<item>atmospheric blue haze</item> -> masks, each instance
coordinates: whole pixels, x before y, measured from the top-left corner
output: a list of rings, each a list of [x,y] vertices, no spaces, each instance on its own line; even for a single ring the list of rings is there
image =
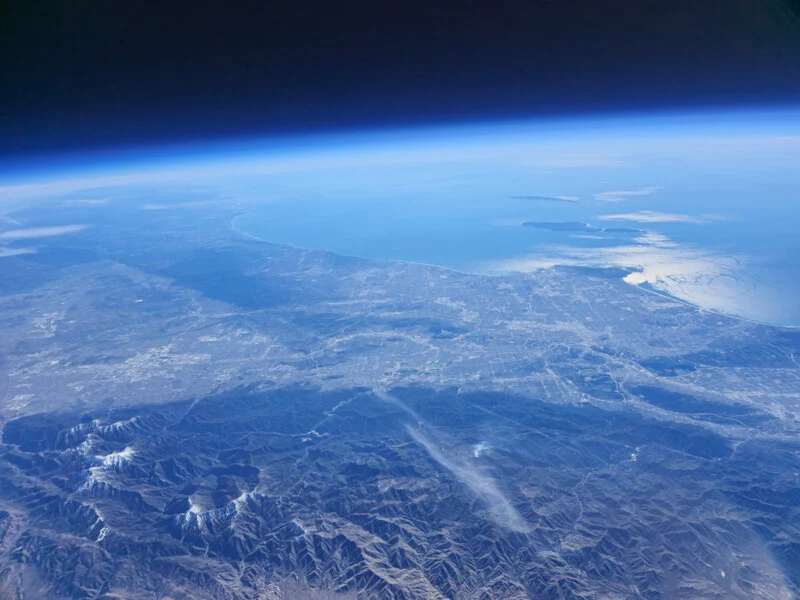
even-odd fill
[[[797,111],[714,113],[567,121],[515,122],[280,139],[267,142],[256,139],[205,146],[186,146],[85,158],[81,165],[62,163],[59,169],[40,167],[3,178],[10,184],[0,188],[0,201],[21,202],[38,194],[83,193],[86,189],[139,184],[185,186],[187,182],[200,189],[249,202],[249,211],[234,220],[236,230],[262,239],[363,257],[428,263],[471,272],[531,271],[556,264],[623,268],[630,272],[629,280],[705,308],[750,319],[786,325],[800,325],[800,246],[797,234],[800,213],[800,120]]]

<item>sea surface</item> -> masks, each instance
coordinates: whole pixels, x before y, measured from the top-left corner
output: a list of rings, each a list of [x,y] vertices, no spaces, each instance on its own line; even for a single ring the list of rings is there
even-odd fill
[[[654,144],[652,135],[604,144],[596,139],[588,147],[575,141],[553,147],[516,145],[494,139],[473,153],[426,152],[417,159],[407,149],[393,161],[390,149],[383,148],[370,158],[277,174],[245,184],[240,191],[260,200],[255,209],[234,219],[236,230],[269,241],[369,258],[420,262],[471,272],[533,271],[553,265],[615,266],[629,269],[628,283],[643,284],[703,308],[753,320],[792,326],[800,326],[800,171],[792,163],[800,157],[800,138],[786,140],[754,136],[725,140],[712,137],[669,139]]]

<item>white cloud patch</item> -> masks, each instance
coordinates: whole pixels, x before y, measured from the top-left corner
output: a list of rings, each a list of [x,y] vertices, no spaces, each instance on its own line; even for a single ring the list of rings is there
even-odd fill
[[[32,254],[36,253],[36,250],[31,248],[0,248],[0,258],[10,257],[15,256],[28,254]]]
[[[0,233],[0,240],[23,240],[50,237],[75,233],[86,229],[88,225],[68,225],[66,226],[40,227],[36,228],[14,229]]]
[[[610,203],[617,203],[625,201],[632,197],[645,196],[649,195],[658,190],[654,186],[637,190],[622,190],[602,192],[594,195],[595,200]]]
[[[630,221],[642,223],[659,223],[676,222],[700,224],[704,222],[699,218],[684,214],[659,212],[655,211],[644,210],[628,213],[610,214],[598,216],[597,219],[608,221]]]
[[[510,196],[509,199],[524,200],[551,202],[561,202],[576,203],[580,201],[580,198],[576,196],[570,196],[560,195],[556,196],[540,195],[518,195],[514,196]]]
[[[474,458],[480,458],[483,454],[491,449],[491,446],[486,442],[481,442],[473,446],[473,454]]]
[[[100,206],[108,204],[109,200],[108,198],[102,198],[94,199],[89,198],[85,199],[73,199],[65,201],[64,206],[79,207]]]

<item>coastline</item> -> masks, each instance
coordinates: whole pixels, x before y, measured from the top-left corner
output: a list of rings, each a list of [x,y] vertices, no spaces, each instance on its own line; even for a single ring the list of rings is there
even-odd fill
[[[526,275],[527,273],[520,271],[512,271],[498,272],[493,274],[467,271],[457,269],[441,265],[410,260],[377,258],[346,254],[325,248],[311,248],[288,243],[271,241],[243,231],[237,228],[235,224],[236,220],[249,214],[245,212],[236,215],[230,220],[229,227],[234,234],[257,242],[274,244],[307,251],[320,251],[344,257],[386,263],[417,265],[465,276],[480,277],[501,277],[511,275]],[[627,275],[621,279],[625,284],[651,294],[670,300],[697,311],[711,314],[755,325],[795,331],[800,329],[800,325],[792,325],[768,322],[695,304],[687,300],[680,298],[662,290],[656,289],[646,282],[640,283],[628,281]],[[553,269],[559,265],[541,268]],[[638,272],[631,269],[628,275]],[[598,268],[588,266],[584,268]]]

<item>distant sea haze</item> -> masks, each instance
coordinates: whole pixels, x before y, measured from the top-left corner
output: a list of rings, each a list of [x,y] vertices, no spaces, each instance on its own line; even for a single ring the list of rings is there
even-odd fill
[[[473,273],[529,272],[558,265],[621,268],[631,274],[624,280],[704,308],[752,320],[791,326],[800,325],[800,307],[792,300],[794,291],[800,293],[799,282],[784,269],[800,265],[800,251],[790,248],[790,262],[787,266],[771,265],[728,241],[742,225],[742,221],[705,219],[700,215],[651,212],[607,213],[594,202],[532,202],[528,196],[520,195],[484,203],[480,198],[466,207],[464,200],[431,210],[429,205],[397,201],[367,202],[353,201],[329,202],[289,201],[266,205],[233,220],[236,230],[261,239],[311,248],[322,248],[346,255],[432,264]],[[752,230],[751,237],[761,244],[753,248],[760,251],[782,238],[771,239]]]
[[[77,216],[70,224],[32,229],[11,222],[0,225],[0,258],[37,253],[37,240],[74,234],[82,225],[79,211],[105,205],[108,193],[91,196],[87,190],[137,185],[202,186],[212,198],[230,197],[249,206],[234,220],[235,229],[261,239],[371,258],[412,261],[477,273],[528,272],[557,265],[619,268],[631,275],[625,280],[707,309],[774,324],[800,326],[800,246],[795,225],[800,221],[800,136],[800,111],[771,110],[552,121],[526,121],[349,133],[276,142],[234,144],[192,149],[198,154],[172,158],[166,150],[125,162],[121,157],[99,169],[66,174],[38,172],[31,181],[0,181],[0,203],[9,206],[40,197],[60,197]],[[148,202],[144,209],[164,212],[191,208],[192,202],[162,202]]]

